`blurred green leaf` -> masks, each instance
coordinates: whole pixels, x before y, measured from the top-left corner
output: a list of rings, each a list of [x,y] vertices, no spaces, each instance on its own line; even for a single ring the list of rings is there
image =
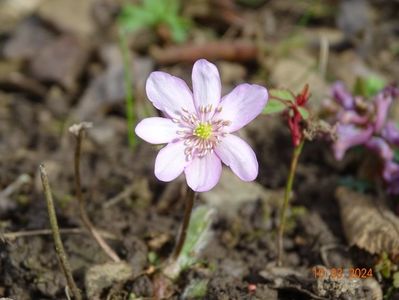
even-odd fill
[[[179,17],[172,16],[174,17],[169,17],[169,18],[166,23],[169,27],[171,31],[173,40],[179,43],[184,42],[187,38],[188,33],[187,28],[189,27],[189,23],[184,19]]]
[[[299,112],[304,120],[307,120],[309,118],[310,114],[308,110],[306,108],[302,107],[298,107]]]
[[[375,270],[380,273],[383,277],[387,279],[391,277],[391,273],[393,268],[394,268],[394,264],[392,262],[389,258],[387,253],[385,252],[383,252],[380,257],[379,261],[375,266]]]
[[[395,148],[394,151],[394,159],[398,164],[399,162],[399,149],[397,148]]]
[[[371,76],[366,78],[362,77],[358,77],[356,80],[354,88],[354,92],[355,94],[363,96],[367,98],[373,96],[383,89],[386,85],[386,81],[381,78],[376,76]]]
[[[269,114],[280,113],[284,111],[287,107],[287,105],[281,101],[277,100],[272,98],[272,99],[269,100],[263,111],[264,114]]]
[[[399,288],[399,272],[395,272],[393,275],[393,285],[395,288]]]
[[[268,98],[272,99],[275,98],[281,100],[292,102],[295,102],[295,96],[289,90],[285,89],[271,89],[269,92],[270,97]]]
[[[189,21],[179,16],[180,4],[180,0],[143,0],[141,6],[129,4],[125,5],[122,9],[118,19],[120,25],[125,32],[133,31],[147,27],[153,27],[162,24],[168,26],[171,31],[172,37],[175,42],[182,42],[186,40],[188,33],[188,29],[190,25]]]
[[[207,291],[207,287],[209,280],[210,279],[193,279],[186,287],[183,294],[182,299],[204,299],[205,296]]]

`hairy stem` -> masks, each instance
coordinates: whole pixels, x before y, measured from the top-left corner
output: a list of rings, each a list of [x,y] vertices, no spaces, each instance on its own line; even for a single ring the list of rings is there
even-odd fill
[[[48,211],[49,219],[54,241],[55,247],[56,252],[63,272],[70,290],[72,291],[73,295],[76,300],[81,300],[82,298],[81,293],[76,284],[73,278],[71,269],[61,238],[59,228],[55,211],[53,199],[50,186],[47,175],[44,165],[40,165],[39,169],[40,171],[41,179],[46,200]]]
[[[129,145],[132,149],[136,146],[136,141],[134,129],[134,126],[136,122],[134,107],[134,103],[132,83],[132,76],[130,68],[131,68],[131,59],[129,51],[128,43],[126,37],[126,35],[121,28],[119,34],[119,42],[122,55],[124,72],[125,99],[126,103],[126,113],[128,129],[128,137]]]
[[[79,206],[80,216],[84,224],[92,236],[105,253],[114,261],[119,263],[120,259],[116,253],[112,249],[105,241],[98,232],[93,225],[90,220],[85,209],[85,200],[84,200],[81,188],[80,165],[81,144],[82,142],[84,130],[82,126],[78,131],[76,137],[77,137],[77,141],[75,149],[74,163],[75,179],[75,185],[77,198],[79,202]]]
[[[298,160],[302,150],[304,143],[303,139],[300,144],[294,148],[289,172],[286,184],[284,198],[283,206],[280,211],[280,215],[277,239],[277,266],[281,266],[282,262],[283,250],[283,237],[285,228],[286,216],[286,211],[287,211],[294,180],[295,175],[297,167]]]
[[[188,186],[187,189],[185,197],[186,198],[185,202],[185,209],[182,226],[180,230],[176,245],[172,255],[172,260],[176,260],[179,256],[183,248],[185,240],[186,240],[187,231],[189,224],[193,206],[196,193],[190,188]]]

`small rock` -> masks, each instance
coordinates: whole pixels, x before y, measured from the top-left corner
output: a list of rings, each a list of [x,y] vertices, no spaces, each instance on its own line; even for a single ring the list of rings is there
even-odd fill
[[[5,57],[9,59],[31,59],[44,47],[51,41],[54,39],[54,34],[42,26],[37,20],[28,19],[23,22],[16,28],[15,33],[11,37],[5,44],[3,52]]]
[[[101,293],[103,289],[110,287],[115,283],[124,281],[128,279],[133,275],[133,271],[132,267],[128,264],[124,262],[120,262],[116,263],[112,262],[100,265],[96,265],[90,268],[87,272],[85,276],[85,283],[87,294],[88,299],[94,300],[99,299]]]
[[[91,11],[94,0],[82,0],[78,1],[62,0],[45,0],[39,8],[38,12],[40,17],[50,23],[57,28],[62,31],[76,34],[82,37],[86,37],[95,32],[95,26]]]
[[[65,35],[50,43],[42,49],[36,58],[32,62],[30,69],[34,76],[41,80],[45,81],[56,82],[71,90],[75,88],[77,78],[81,73],[88,58],[88,51],[81,41],[74,37],[69,35]]]
[[[236,215],[236,214],[242,205],[247,202],[254,202],[260,199],[268,199],[273,196],[259,184],[255,182],[243,182],[229,170],[223,169],[222,175],[219,183],[215,188],[208,192],[200,193],[200,197],[207,203],[212,206],[217,208],[220,213],[232,216]],[[227,202],[229,205],[225,206]]]
[[[109,49],[102,54],[105,61],[108,65],[107,69],[96,77],[94,79],[84,93],[75,112],[75,118],[79,120],[86,119],[96,114],[102,113],[117,105],[123,104],[125,100],[124,71],[122,60],[117,57],[121,54],[111,49]],[[153,60],[146,58],[140,58],[138,57],[133,59],[130,69],[132,74],[132,80],[131,84],[133,87],[134,99],[136,100],[144,98],[140,91],[145,91],[145,80],[153,69]]]

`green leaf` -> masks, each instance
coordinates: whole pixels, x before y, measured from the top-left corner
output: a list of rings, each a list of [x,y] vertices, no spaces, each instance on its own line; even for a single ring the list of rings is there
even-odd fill
[[[263,111],[263,114],[269,114],[280,113],[284,111],[287,107],[287,106],[284,102],[271,98],[268,102]]]
[[[182,42],[186,41],[188,34],[188,30],[189,24],[185,19],[175,16],[170,16],[166,21],[166,22],[169,27],[171,31],[173,40],[178,43],[182,43]]]
[[[176,260],[164,268],[164,274],[173,279],[177,279],[181,272],[198,262],[200,254],[203,249],[209,242],[211,235],[211,226],[214,214],[214,209],[202,204],[193,211],[187,231],[187,235],[181,252]]]
[[[137,6],[130,5],[126,5],[122,10],[118,18],[118,22],[124,31],[134,31],[144,27],[151,26],[154,24],[156,16],[149,11]]]
[[[397,149],[394,149],[394,158],[395,162],[399,163],[399,148],[395,148]]]
[[[355,84],[354,89],[355,94],[363,96],[367,98],[373,96],[383,89],[386,85],[386,81],[381,78],[376,76],[371,76],[366,78],[362,77],[358,77],[356,80]]]
[[[310,114],[308,110],[306,108],[302,107],[298,107],[299,112],[304,120],[307,120],[309,118]]]
[[[270,96],[269,98],[271,99],[276,98],[282,100],[291,102],[295,102],[295,97],[289,90],[285,89],[271,89],[269,92]]]
[[[207,287],[209,280],[210,279],[192,279],[186,287],[183,294],[182,299],[204,299],[205,296],[207,291]]]
[[[395,272],[393,275],[393,285],[395,288],[399,288],[399,272]]]

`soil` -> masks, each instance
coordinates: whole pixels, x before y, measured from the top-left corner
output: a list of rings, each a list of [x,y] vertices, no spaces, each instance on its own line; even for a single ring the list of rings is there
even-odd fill
[[[115,17],[120,9],[120,1],[97,0],[92,2],[93,21],[69,28],[71,22],[59,20],[43,8],[37,7],[28,12],[22,12],[18,20],[0,31],[0,230],[5,236],[0,241],[0,296],[17,300],[40,299],[66,299],[65,289],[66,281],[61,271],[50,234],[36,234],[13,238],[9,234],[49,228],[47,211],[38,171],[39,164],[43,163],[47,169],[54,197],[59,224],[61,229],[80,228],[79,207],[75,196],[73,166],[75,139],[68,131],[69,126],[82,120],[94,123],[83,140],[81,164],[83,195],[87,202],[87,213],[97,228],[107,233],[109,244],[132,269],[131,276],[97,291],[92,299],[152,299],[166,284],[171,291],[166,297],[179,300],[192,280],[207,280],[206,290],[200,299],[336,299],[332,296],[317,296],[312,268],[320,264],[329,267],[373,267],[378,258],[353,247],[349,248],[341,225],[339,207],[334,195],[341,178],[357,172],[359,157],[349,157],[339,164],[333,159],[329,141],[321,140],[307,143],[301,156],[295,181],[290,221],[284,240],[284,274],[275,277],[267,276],[263,272],[276,267],[276,231],[281,197],[265,201],[261,196],[245,202],[231,215],[218,210],[212,226],[213,237],[202,253],[201,262],[185,272],[172,285],[156,270],[170,255],[182,219],[185,204],[183,200],[184,178],[168,184],[157,181],[153,172],[154,160],[159,148],[140,141],[133,150],[128,145],[124,103],[123,72],[116,31]],[[343,16],[333,10],[339,1],[329,1],[306,17],[304,12],[313,5],[279,1],[221,1],[219,5],[211,1],[197,1],[202,7],[213,6],[224,15],[220,20],[209,11],[202,15],[186,2],[184,12],[195,24],[190,43],[196,38],[208,40],[210,34],[228,41],[243,38],[256,42],[256,26],[260,27],[266,43],[271,43],[267,53],[243,62],[238,58],[228,62],[222,57],[215,58],[223,72],[227,92],[236,82],[255,81],[265,85],[291,85],[272,72],[273,60],[284,61],[285,47],[292,47],[290,37],[298,30],[303,30],[300,36],[312,35],[317,28],[338,35],[337,50],[332,47],[331,61],[347,62],[349,57],[356,57],[358,64],[378,71],[390,80],[397,78],[398,59],[390,65],[378,45],[370,45],[349,36],[349,28],[338,28],[334,16]],[[281,196],[287,177],[292,148],[290,137],[284,118],[276,116],[261,116],[240,133],[254,147],[260,166],[257,182],[265,192]],[[166,47],[172,42],[155,30],[130,37],[134,69],[134,83],[139,118],[149,109],[144,91],[144,82],[150,71],[161,69],[189,79],[191,62],[158,62],[151,52],[151,46]],[[89,269],[110,261],[85,230],[61,234],[78,287],[87,295],[86,275]],[[376,31],[399,25],[389,12],[398,8],[396,2],[383,1],[380,7],[373,1],[352,1],[362,3],[379,17],[372,27]],[[297,50],[313,59],[316,52],[309,38]],[[398,42],[398,33],[391,30],[382,44]],[[375,299],[355,293],[351,296],[341,295],[339,299]],[[331,65],[328,76],[339,78],[341,70]],[[303,278],[295,284],[290,280],[292,272],[298,272]],[[327,81],[315,87],[315,98],[318,88],[328,95]],[[15,185],[22,175],[29,177],[24,183]],[[385,294],[389,287],[381,280],[379,284]],[[305,17],[308,23],[299,28],[298,21]],[[251,21],[242,28],[240,18]],[[205,203],[205,198],[201,197],[194,205]],[[155,252],[158,262],[154,263],[150,258]],[[259,6],[244,5],[250,2],[258,2]],[[354,80],[355,74],[342,79]]]

